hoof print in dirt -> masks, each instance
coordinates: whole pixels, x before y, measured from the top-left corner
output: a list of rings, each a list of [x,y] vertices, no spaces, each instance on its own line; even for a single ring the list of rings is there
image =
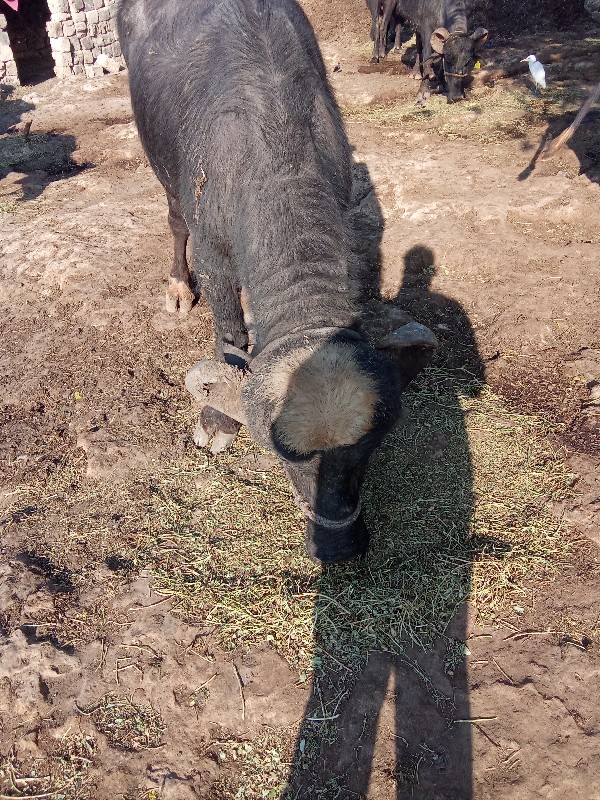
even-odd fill
[[[90,717],[99,731],[105,735],[110,745],[118,749],[130,751],[138,751],[157,747],[162,743],[164,732],[164,724],[160,714],[149,702],[139,702],[129,698],[110,693],[83,709],[82,713]]]

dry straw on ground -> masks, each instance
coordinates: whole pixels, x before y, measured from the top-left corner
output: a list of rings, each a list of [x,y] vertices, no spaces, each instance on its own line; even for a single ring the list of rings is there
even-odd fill
[[[190,446],[182,456],[161,465],[160,471],[141,470],[121,484],[83,479],[81,461],[58,473],[45,487],[27,487],[36,494],[35,511],[20,525],[36,533],[35,545],[60,568],[68,551],[74,552],[93,541],[97,559],[118,552],[154,573],[158,590],[172,597],[179,612],[214,625],[217,637],[229,648],[268,642],[304,673],[311,668],[317,647],[356,671],[371,648],[402,652],[406,641],[426,649],[445,628],[461,602],[469,597],[486,619],[521,599],[528,576],[550,577],[568,553],[568,529],[545,509],[548,500],[564,497],[571,477],[548,442],[549,425],[541,419],[509,412],[487,388],[478,389],[434,368],[406,396],[407,421],[387,438],[371,463],[364,490],[364,504],[373,542],[366,560],[323,570],[308,560],[304,549],[302,516],[293,503],[288,481],[278,465],[252,467],[256,446],[244,435],[231,452],[212,460]],[[59,618],[53,634],[77,645],[76,630],[62,629]],[[69,574],[75,585],[86,576]],[[18,502],[28,504],[25,486]],[[44,519],[53,521],[44,534]]]

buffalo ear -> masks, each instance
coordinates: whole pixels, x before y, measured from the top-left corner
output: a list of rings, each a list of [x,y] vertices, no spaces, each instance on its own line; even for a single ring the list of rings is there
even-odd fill
[[[449,31],[444,27],[440,27],[433,32],[430,38],[430,43],[433,50],[439,54],[443,54],[444,46],[445,42],[450,35]]]
[[[208,406],[242,424],[247,424],[246,417],[241,401],[241,390],[246,373],[239,367],[231,364],[209,359],[197,363],[188,372],[185,378],[185,386],[188,391],[202,408]]]
[[[363,314],[358,326],[359,330],[372,345],[377,347],[379,341],[396,329],[414,321],[413,317],[407,312],[390,303],[385,303],[379,300],[371,300],[363,305]]]
[[[438,340],[430,329],[423,325],[413,321],[391,332],[376,343],[375,347],[382,352],[395,363],[400,373],[402,388],[404,388],[426,367],[438,348]]]
[[[473,40],[475,49],[476,51],[480,49],[485,43],[488,37],[488,31],[482,27],[478,27],[471,35],[471,39]]]

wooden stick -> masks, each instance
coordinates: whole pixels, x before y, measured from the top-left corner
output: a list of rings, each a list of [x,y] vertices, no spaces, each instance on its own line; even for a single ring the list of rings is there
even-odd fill
[[[574,134],[580,124],[592,106],[600,96],[600,81],[588,98],[571,124],[565,131],[548,144],[541,154],[540,159],[545,160],[554,157],[564,144],[566,144]]]

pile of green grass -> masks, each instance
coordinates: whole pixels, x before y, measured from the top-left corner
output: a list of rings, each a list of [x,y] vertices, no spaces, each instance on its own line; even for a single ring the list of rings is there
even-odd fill
[[[432,369],[406,397],[408,422],[387,438],[372,460],[363,492],[366,517],[373,539],[366,560],[322,570],[307,559],[304,549],[302,517],[293,504],[287,480],[278,465],[253,477],[236,475],[235,465],[256,447],[246,438],[229,454],[209,462],[202,458],[201,488],[193,488],[193,463],[186,471],[165,476],[162,491],[156,494],[143,548],[161,591],[174,597],[181,610],[212,622],[224,644],[231,647],[269,642],[301,670],[308,670],[315,657],[315,647],[356,671],[372,648],[402,653],[406,642],[427,649],[445,628],[461,602],[470,596],[482,616],[490,616],[520,598],[525,577],[551,575],[567,551],[566,529],[544,508],[547,500],[562,497],[567,490],[570,475],[546,443],[547,427],[542,420],[509,412],[491,392],[484,388],[473,396],[472,386],[458,386],[448,374]]]
[[[386,102],[344,108],[344,118],[348,124],[374,124],[384,127],[392,127],[400,125],[404,128],[419,127],[425,124],[444,138],[477,140],[484,144],[493,144],[512,139],[523,138],[533,129],[578,108],[586,94],[580,90],[561,86],[553,86],[538,96],[528,89],[499,86],[493,88],[479,87],[473,90],[470,99],[464,102],[449,104],[445,95],[432,95],[423,106],[417,105],[414,99],[404,102]]]
[[[31,498],[33,509],[20,527],[31,530],[35,551],[67,570],[73,583],[85,583],[89,562],[118,552],[154,572],[157,590],[174,598],[176,608],[186,616],[213,624],[220,643],[229,648],[269,643],[302,672],[307,673],[321,650],[356,672],[372,648],[402,653],[406,642],[425,649],[443,632],[461,602],[470,597],[481,616],[489,617],[520,599],[526,577],[550,577],[567,552],[566,527],[547,512],[546,501],[565,497],[571,476],[547,442],[548,426],[542,419],[510,412],[485,386],[480,391],[440,370],[430,369],[405,396],[406,422],[388,436],[370,464],[362,496],[372,540],[366,559],[323,569],[305,556],[303,517],[294,504],[287,478],[278,464],[245,468],[260,451],[244,433],[231,451],[212,460],[190,446],[181,457],[135,473],[124,484],[82,478],[85,458],[58,472],[42,487],[24,487],[15,500],[22,507]],[[88,563],[79,571],[65,561],[66,553],[74,561],[83,549]],[[44,532],[44,518],[52,519],[52,528]]]

